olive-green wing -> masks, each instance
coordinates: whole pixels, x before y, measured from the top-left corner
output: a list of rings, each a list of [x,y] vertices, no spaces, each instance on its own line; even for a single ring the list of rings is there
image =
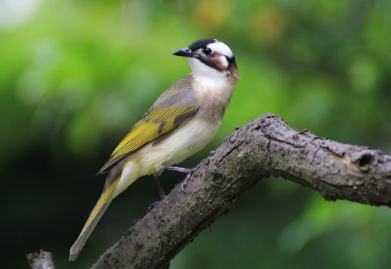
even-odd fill
[[[133,152],[149,142],[153,141],[174,129],[191,117],[197,110],[197,101],[190,86],[190,77],[186,76],[173,85],[165,92],[158,99],[142,118],[134,125],[130,131],[119,144],[114,151],[109,159],[97,174],[104,173],[111,167],[126,157]]]

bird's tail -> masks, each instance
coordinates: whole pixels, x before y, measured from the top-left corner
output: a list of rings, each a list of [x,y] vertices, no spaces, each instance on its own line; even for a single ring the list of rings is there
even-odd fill
[[[105,188],[99,200],[95,206],[88,219],[85,225],[78,238],[72,247],[71,246],[70,252],[69,261],[74,261],[76,260],[86,241],[102,216],[109,205],[112,199],[111,195],[117,184],[119,180],[117,178],[112,184]]]

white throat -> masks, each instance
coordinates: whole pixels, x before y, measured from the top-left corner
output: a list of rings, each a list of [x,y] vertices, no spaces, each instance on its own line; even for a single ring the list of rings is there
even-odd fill
[[[209,85],[226,83],[227,81],[226,72],[222,72],[210,67],[206,65],[200,61],[194,58],[187,58],[189,64],[191,68],[193,73],[194,79],[203,84],[211,84]]]

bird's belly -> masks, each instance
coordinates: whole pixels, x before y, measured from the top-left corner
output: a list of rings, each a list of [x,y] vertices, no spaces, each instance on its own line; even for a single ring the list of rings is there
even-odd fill
[[[112,199],[123,191],[139,177],[151,174],[158,174],[163,171],[162,164],[169,165],[178,163],[197,152],[207,145],[217,132],[220,126],[220,122],[213,122],[195,118],[183,124],[174,131],[163,140],[155,144],[151,142],[145,145],[127,158],[124,163],[121,177],[112,195]]]
[[[194,119],[183,124],[165,139],[155,145],[151,142],[140,150],[136,155],[140,155],[136,158],[140,159],[140,169],[144,171],[142,173],[145,175],[160,172],[162,164],[170,165],[178,163],[197,152],[207,145],[214,136],[220,127],[219,123],[213,123],[209,121],[200,119]]]

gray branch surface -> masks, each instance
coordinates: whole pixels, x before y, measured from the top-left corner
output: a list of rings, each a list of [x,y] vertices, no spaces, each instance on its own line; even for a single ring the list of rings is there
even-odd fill
[[[206,159],[192,176],[186,189],[186,193],[181,192],[179,185],[174,188],[169,195],[141,220],[134,224],[118,242],[103,255],[93,267],[97,269],[110,268],[168,268],[171,260],[204,229],[210,225],[219,217],[228,213],[231,206],[243,193],[261,180],[272,176],[285,178],[317,191],[327,200],[341,199],[364,204],[391,206],[391,157],[376,149],[344,144],[319,137],[305,130],[300,132],[287,125],[279,116],[272,114],[265,114],[237,130],[215,151]]]

